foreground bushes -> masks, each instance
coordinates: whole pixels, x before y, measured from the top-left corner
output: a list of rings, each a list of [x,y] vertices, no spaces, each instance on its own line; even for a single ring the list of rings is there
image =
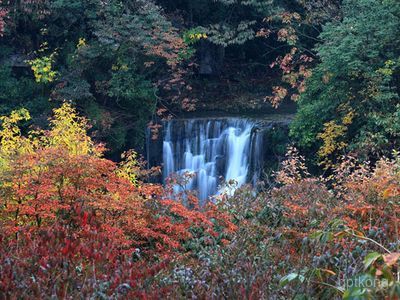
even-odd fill
[[[184,298],[279,299],[295,298],[396,299],[400,296],[399,269],[400,245],[398,231],[400,208],[400,157],[396,152],[391,159],[381,159],[373,165],[361,163],[351,156],[344,157],[329,177],[315,178],[309,174],[302,158],[294,148],[290,149],[273,186],[264,187],[256,196],[250,188],[238,189],[233,196],[219,195],[214,204],[198,207],[196,197],[187,192],[169,199],[170,189],[141,182],[145,174],[133,152],[124,154],[124,161],[118,164],[102,158],[103,148],[92,141],[86,134],[86,121],[78,116],[72,107],[66,104],[57,110],[48,130],[36,130],[23,135],[16,123],[30,117],[24,110],[2,118],[0,161],[1,165],[0,207],[0,298]]]
[[[294,149],[290,149],[288,158],[277,175],[277,183],[254,196],[251,189],[241,189],[232,197],[222,197],[218,203],[220,209],[230,214],[238,228],[229,243],[223,247],[211,247],[195,253],[191,260],[186,260],[181,266],[189,275],[179,282],[181,289],[178,295],[193,296],[240,299],[333,299],[337,298],[354,299],[396,299],[400,296],[398,271],[399,247],[398,227],[400,208],[400,161],[396,152],[393,159],[381,159],[373,168],[367,164],[359,164],[353,157],[346,157],[329,178],[315,178],[308,173],[303,159]]]
[[[190,210],[178,201],[165,199],[162,186],[141,183],[139,164],[128,154],[120,165],[100,157],[103,150],[101,146],[94,144],[86,134],[86,121],[78,117],[72,107],[66,104],[56,112],[49,131],[32,131],[26,136],[21,135],[17,122],[30,116],[25,112],[17,112],[3,120],[1,157],[0,214],[0,298],[69,298],[159,297],[165,294],[171,286],[154,288],[154,276],[191,250],[184,246],[199,233],[210,243],[220,244],[223,237],[236,229],[225,214],[219,212],[211,205],[201,209],[197,206],[195,198],[190,197]]]

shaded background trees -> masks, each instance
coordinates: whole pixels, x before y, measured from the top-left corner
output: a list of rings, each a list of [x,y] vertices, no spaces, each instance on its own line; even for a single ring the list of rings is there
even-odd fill
[[[343,151],[355,151],[365,158],[379,156],[398,144],[398,135],[399,45],[394,37],[398,35],[399,21],[399,5],[396,1],[354,0],[273,1],[269,0],[235,1],[222,0],[216,1],[110,1],[106,4],[100,1],[58,1],[2,1],[1,18],[3,35],[0,50],[0,112],[7,113],[17,107],[26,107],[32,112],[33,123],[43,125],[51,109],[64,99],[72,101],[91,120],[92,130],[99,140],[106,142],[110,157],[117,159],[122,151],[132,147],[139,150],[143,147],[145,126],[150,120],[157,131],[159,119],[193,110],[225,113],[245,112],[272,113],[271,106],[284,106],[292,100],[298,101],[299,110],[291,131],[293,140],[305,151],[318,157],[311,163],[329,166]],[[380,25],[382,19],[388,20]]]
[[[23,1],[9,4],[7,24],[2,51],[2,70],[1,106],[3,112],[22,105],[30,109],[37,119],[57,101],[67,99],[74,102],[90,117],[99,138],[107,142],[109,148],[116,152],[132,147],[140,147],[143,142],[144,128],[155,109],[157,101],[157,81],[167,81],[172,78],[171,71],[178,72],[177,65],[185,50],[182,40],[158,7],[154,3],[146,1],[113,1],[106,4],[96,1]],[[31,71],[25,62],[35,59],[37,69],[33,73],[38,84],[33,80]],[[57,76],[49,80],[41,80],[50,72],[56,72]],[[49,63],[45,66],[42,62],[47,59]]]
[[[320,62],[313,70],[313,74],[307,83],[307,88],[305,92],[300,98],[298,112],[292,128],[292,135],[306,151],[316,151],[319,147],[319,162],[331,163],[333,158],[344,153],[343,150],[354,151],[366,158],[387,154],[397,147],[399,142],[399,114],[400,70],[399,65],[400,49],[399,40],[393,37],[398,36],[400,28],[400,7],[398,1],[375,1],[371,0],[355,1],[348,0],[343,3],[341,20],[331,22],[324,26],[323,31],[320,37],[321,41],[316,48]],[[342,147],[338,146],[342,142]]]

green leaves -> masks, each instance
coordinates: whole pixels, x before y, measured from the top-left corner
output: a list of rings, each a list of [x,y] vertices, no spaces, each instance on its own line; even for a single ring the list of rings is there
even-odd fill
[[[389,1],[367,0],[345,0],[343,4],[343,18],[341,22],[327,23],[319,37],[324,41],[315,48],[321,60],[319,65],[313,70],[313,74],[307,82],[307,88],[305,93],[301,95],[299,102],[299,110],[292,127],[292,134],[302,146],[306,146],[310,150],[315,151],[322,144],[315,137],[324,130],[324,124],[331,122],[339,125],[344,115],[354,111],[353,123],[348,126],[348,130],[343,142],[346,147],[342,151],[355,150],[365,156],[381,154],[390,154],[391,150],[398,141],[400,137],[396,120],[393,110],[399,102],[399,83],[397,79],[400,73],[400,69],[397,62],[400,56],[400,40],[392,38],[400,35],[400,5]],[[340,154],[334,154],[334,160]]]
[[[310,238],[315,240],[319,242],[320,243],[324,244],[332,240],[334,236],[332,232],[320,231],[316,231],[310,235]]]
[[[305,277],[302,275],[298,273],[289,273],[289,274],[281,278],[280,282],[280,286],[282,287],[294,281],[298,281],[301,283],[303,283],[305,281]]]
[[[369,268],[372,265],[379,259],[382,258],[382,255],[376,252],[372,252],[367,255],[364,260],[364,268],[365,270]]]
[[[372,299],[367,295],[369,294],[367,289],[365,288],[357,287],[353,287],[355,288],[351,288],[345,291],[343,295],[343,300],[357,300]]]

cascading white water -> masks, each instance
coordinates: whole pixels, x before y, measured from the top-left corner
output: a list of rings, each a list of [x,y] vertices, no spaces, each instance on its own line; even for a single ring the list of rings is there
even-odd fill
[[[228,181],[233,180],[237,183],[236,188],[249,182],[254,184],[258,178],[260,171],[262,156],[262,135],[255,129],[256,125],[253,121],[233,118],[227,119],[199,119],[173,120],[166,123],[164,127],[163,154],[163,180],[174,173],[179,175],[188,174],[194,175],[188,179],[184,188],[190,190],[197,190],[200,201],[204,202],[207,198],[218,193],[218,189],[223,180]],[[181,187],[176,186],[174,191],[179,191]]]

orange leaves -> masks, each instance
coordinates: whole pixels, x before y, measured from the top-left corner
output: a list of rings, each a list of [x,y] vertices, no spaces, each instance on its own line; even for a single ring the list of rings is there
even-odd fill
[[[388,188],[383,191],[382,195],[384,199],[400,196],[400,188],[399,186],[391,185]]]
[[[287,95],[288,92],[286,88],[279,86],[275,86],[273,87],[272,96],[266,96],[265,99],[271,103],[274,108],[277,108],[279,105]]]
[[[138,246],[142,247],[144,252],[154,252],[164,256],[172,251],[180,248],[182,242],[193,237],[189,231],[195,227],[201,228],[210,235],[215,236],[219,234],[214,231],[214,224],[211,218],[230,232],[233,228],[228,217],[217,212],[212,205],[203,212],[197,204],[197,199],[189,198],[194,209],[189,209],[177,201],[161,199],[166,193],[160,185],[150,184],[141,184],[138,188],[129,180],[118,175],[116,171],[117,165],[111,161],[92,155],[79,155],[71,154],[64,149],[56,148],[47,148],[20,157],[12,167],[11,171],[6,179],[12,188],[4,191],[4,199],[7,204],[7,208],[1,211],[2,232],[8,235],[13,234],[13,230],[17,225],[22,230],[30,229],[37,232],[40,228],[61,222],[63,224],[73,224],[79,228],[93,227],[97,223],[101,223],[97,229],[107,236],[118,241],[120,248],[127,249]]]
[[[155,184],[146,184],[146,185],[139,187],[138,188],[139,193],[146,199],[150,199],[154,197],[161,197],[163,194],[163,190],[162,186]]]
[[[300,173],[301,160],[291,152],[278,175],[279,183],[283,185],[274,189],[270,193],[270,206],[282,206],[283,221],[272,231],[279,236],[278,248],[271,251],[274,260],[277,265],[282,258],[278,254],[280,245],[285,245],[284,251],[290,264],[290,268],[304,269],[305,265],[312,268],[316,266],[335,271],[327,274],[337,279],[343,268],[343,256],[347,257],[368,249],[373,250],[379,249],[391,254],[379,255],[380,259],[376,265],[378,277],[390,276],[391,269],[396,271],[400,255],[394,247],[398,239],[398,224],[400,220],[400,209],[399,198],[400,185],[399,160],[395,154],[393,159],[381,159],[372,166],[367,162],[360,165],[356,158],[348,156],[341,162],[328,180],[315,178],[308,174],[306,169]],[[360,264],[360,258],[352,256],[355,260],[354,264]],[[335,262],[326,259],[326,257],[335,257]]]
[[[374,207],[371,205],[361,205],[361,203],[357,204],[359,205],[349,205],[345,206],[346,211],[351,215],[356,216],[358,216],[362,218],[369,215]]]
[[[180,249],[183,242],[189,239],[194,238],[191,232],[194,229],[199,229],[212,237],[216,237],[220,234],[215,230],[215,226],[214,222],[221,226],[227,232],[232,232],[235,230],[235,226],[230,222],[228,215],[221,213],[219,214],[215,213],[214,209],[216,210],[215,206],[211,205],[203,209],[199,208],[196,204],[192,209],[189,209],[176,200],[170,200],[160,200],[157,202],[160,207],[162,214],[156,217],[153,217],[146,233],[148,237],[163,241],[164,245],[164,250]],[[159,250],[163,248],[162,244],[158,243],[157,248]],[[214,223],[210,220],[213,219]]]
[[[349,228],[350,228],[354,230],[360,227],[359,226],[359,225],[357,221],[349,216],[344,216],[343,219]]]
[[[73,134],[84,135],[69,147],[70,135],[54,140],[50,144],[38,142],[32,151],[19,153],[8,161],[7,169],[1,169],[0,200],[0,265],[5,265],[11,258],[15,260],[9,268],[10,274],[19,274],[15,277],[11,276],[4,279],[0,271],[0,289],[15,294],[16,278],[31,278],[25,274],[33,274],[36,280],[34,284],[28,279],[23,284],[24,290],[35,291],[28,295],[19,290],[21,298],[42,298],[51,294],[63,297],[72,286],[79,286],[80,297],[88,298],[97,287],[98,280],[110,283],[110,293],[118,294],[120,285],[130,285],[126,297],[131,298],[144,297],[162,290],[142,292],[147,281],[165,267],[166,263],[154,266],[154,262],[176,258],[178,254],[184,256],[188,242],[200,240],[207,246],[218,243],[228,244],[229,234],[236,230],[228,215],[220,211],[211,203],[205,207],[199,207],[197,198],[190,194],[184,199],[171,200],[164,198],[169,194],[162,186],[155,184],[145,184],[140,180],[142,175],[141,164],[134,155],[128,155],[125,163],[117,164],[101,157],[100,153],[92,149],[99,149],[86,135],[79,118],[67,114],[61,123],[72,123],[67,126]],[[91,285],[87,278],[95,278],[95,284]],[[64,127],[53,123],[59,130]]]
[[[304,93],[306,89],[306,80],[310,77],[312,73],[310,68],[313,58],[305,54],[300,53],[298,47],[292,47],[289,53],[284,56],[279,56],[274,62],[270,64],[271,68],[278,66],[282,73],[282,81],[285,86],[273,86],[272,95],[265,98],[265,100],[270,101],[273,107],[277,108],[289,94],[292,101],[297,101],[301,93]],[[286,41],[294,43],[297,37],[290,28],[283,28],[278,31],[278,40]]]
[[[400,253],[397,252],[395,253],[386,254],[382,256],[385,264],[388,266],[392,266],[396,264],[400,257]]]
[[[272,31],[270,29],[262,28],[256,33],[257,38],[258,37],[268,38],[270,35]]]

